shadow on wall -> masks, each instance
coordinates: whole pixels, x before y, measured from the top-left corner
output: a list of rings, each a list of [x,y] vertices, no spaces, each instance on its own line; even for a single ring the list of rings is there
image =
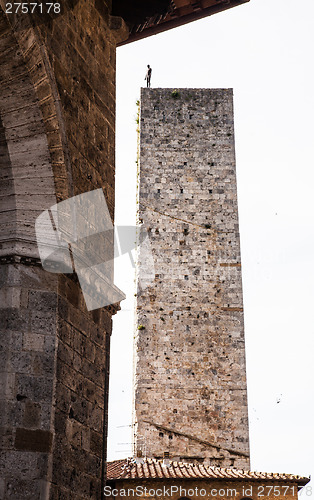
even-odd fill
[[[13,196],[14,190],[14,184],[11,163],[4,129],[2,121],[0,116],[0,201],[0,211],[1,215],[0,228],[0,233],[2,235],[10,220],[10,229],[15,230],[16,222],[10,219],[10,212],[15,209],[15,200]]]

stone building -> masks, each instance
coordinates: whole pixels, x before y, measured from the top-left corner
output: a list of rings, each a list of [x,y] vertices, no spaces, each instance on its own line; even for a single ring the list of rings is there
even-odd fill
[[[298,491],[308,483],[310,479],[290,474],[280,474],[251,472],[240,470],[220,468],[197,464],[190,464],[166,460],[162,461],[151,459],[142,460],[119,460],[108,464],[108,482],[105,490],[107,498],[115,498],[119,500],[125,497],[129,498],[144,497],[150,500],[170,499],[175,500],[199,500],[199,498],[241,500],[249,500],[266,497],[270,500],[298,500]]]
[[[60,9],[51,13],[37,11],[10,13],[5,1],[0,0],[0,152],[1,172],[0,264],[1,353],[0,416],[2,456],[0,470],[0,499],[98,499],[105,480],[109,354],[112,315],[119,309],[119,303],[89,312],[86,307],[76,274],[53,274],[44,270],[40,261],[35,236],[35,221],[37,216],[56,203],[101,187],[113,222],[114,205],[115,50],[117,45],[241,4],[247,0],[207,0],[199,3],[189,0],[136,0],[131,3],[127,0],[62,0]]]
[[[142,89],[141,100],[140,125],[139,217],[149,232],[155,268],[155,280],[149,288],[138,291],[135,357],[135,387],[134,408],[135,430],[135,456],[161,457],[166,456],[177,460],[202,462],[217,466],[249,468],[249,441],[240,249],[236,181],[233,116],[233,94],[231,89]],[[144,268],[139,264],[139,280]]]

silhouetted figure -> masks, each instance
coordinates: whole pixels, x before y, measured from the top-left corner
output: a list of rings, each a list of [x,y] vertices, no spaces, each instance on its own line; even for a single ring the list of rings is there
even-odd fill
[[[148,66],[147,64],[147,72],[145,78],[145,79],[147,83],[147,87],[151,87],[151,79],[152,69],[149,64]]]

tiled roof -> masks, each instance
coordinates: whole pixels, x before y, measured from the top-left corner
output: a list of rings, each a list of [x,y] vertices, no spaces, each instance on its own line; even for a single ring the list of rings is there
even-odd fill
[[[221,468],[198,464],[193,464],[171,461],[164,461],[148,458],[143,459],[127,459],[114,461],[107,464],[107,480],[137,479],[205,479],[218,480],[263,481],[276,481],[293,482],[303,486],[308,483],[310,479],[296,475],[279,473],[265,473],[235,469]]]

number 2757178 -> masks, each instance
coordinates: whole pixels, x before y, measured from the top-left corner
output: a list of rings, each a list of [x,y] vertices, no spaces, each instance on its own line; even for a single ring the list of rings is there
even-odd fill
[[[23,13],[25,14],[30,13],[35,13],[60,14],[61,10],[61,4],[52,2],[48,3],[42,3],[32,2],[28,3],[24,2],[25,3],[16,2],[12,3],[6,3],[5,10],[6,14],[10,14]]]

